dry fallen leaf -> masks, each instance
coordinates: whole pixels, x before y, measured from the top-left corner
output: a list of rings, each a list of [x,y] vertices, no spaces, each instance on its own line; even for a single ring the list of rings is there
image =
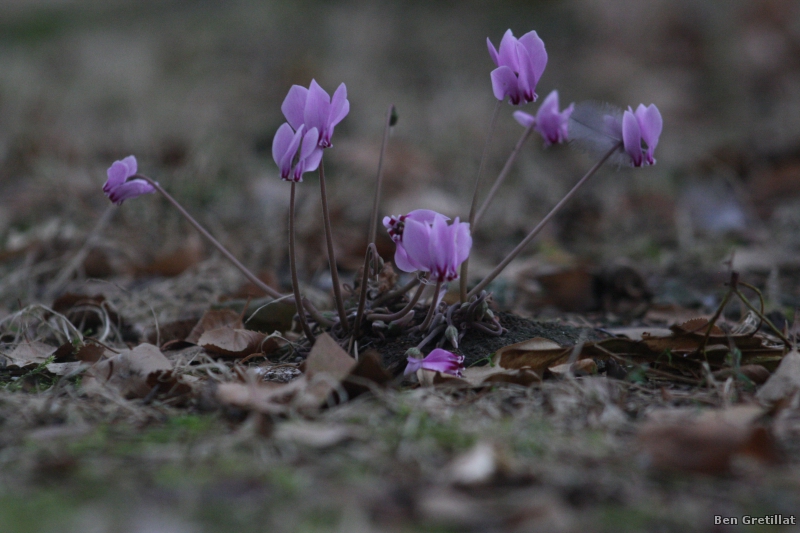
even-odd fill
[[[304,373],[309,384],[304,393],[303,403],[309,405],[320,405],[327,400],[329,395],[336,389],[340,387],[342,382],[356,366],[356,360],[345,352],[326,332],[317,338],[305,363]]]
[[[32,369],[48,360],[57,351],[58,347],[54,347],[39,341],[26,341],[17,345],[11,353],[3,355],[9,360],[7,368],[14,369]]]
[[[563,347],[551,340],[537,337],[501,348],[495,353],[493,364],[504,369],[515,369],[528,368],[540,375],[547,368],[559,363],[570,355],[572,349]]]
[[[549,373],[557,377],[562,377],[569,373],[576,374],[596,374],[598,370],[597,365],[593,359],[583,359],[570,363],[565,363],[548,368]]]
[[[212,353],[229,357],[243,357],[255,353],[270,353],[279,347],[276,339],[268,337],[262,333],[243,329],[235,329],[226,326],[204,332],[196,343],[200,346]]]
[[[198,344],[199,339],[205,332],[224,327],[229,327],[235,329],[243,329],[244,327],[241,318],[241,314],[229,309],[213,309],[205,312],[201,318],[186,337],[184,341],[194,344]]]
[[[749,456],[763,463],[777,462],[778,453],[772,437],[767,428],[754,424],[765,411],[760,406],[743,405],[720,410],[664,409],[650,414],[651,420],[639,430],[638,441],[651,467],[660,470],[672,470],[719,474],[728,472],[735,456]]]
[[[765,404],[773,404],[796,393],[800,388],[800,353],[796,350],[792,350],[783,359],[778,367],[772,375],[764,384],[756,394],[757,399]]]
[[[121,395],[127,398],[146,397],[151,391],[153,386],[147,382],[153,373],[172,370],[172,364],[161,352],[157,347],[149,344],[142,344],[130,350],[124,350],[111,358],[103,360],[90,367],[82,383],[83,388],[88,392],[96,392],[105,387],[111,387],[117,389]]]

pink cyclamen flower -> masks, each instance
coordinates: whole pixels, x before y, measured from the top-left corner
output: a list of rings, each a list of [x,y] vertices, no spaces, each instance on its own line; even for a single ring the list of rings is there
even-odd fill
[[[336,125],[343,120],[349,112],[349,105],[345,83],[340,84],[332,98],[316,81],[312,79],[309,89],[294,84],[290,89],[281,107],[283,113],[292,129],[296,131],[304,124],[307,131],[315,127],[319,133],[318,145],[322,148],[331,147],[331,139]]]
[[[459,266],[468,258],[472,243],[469,223],[460,222],[457,217],[453,223],[448,225],[446,217],[437,213],[431,221],[421,221],[408,218],[404,221],[402,240],[402,246],[407,257],[409,264],[398,264],[399,269],[410,272],[416,270],[430,273],[430,280],[438,282],[448,282],[459,278]]]
[[[409,356],[407,359],[407,366],[404,372],[404,376],[415,372],[421,369],[440,372],[456,376],[461,378],[463,368],[464,356],[457,355],[443,349],[437,348],[428,354],[425,358],[421,359]]]
[[[274,136],[272,149],[273,157],[281,172],[281,179],[288,181],[302,182],[302,174],[318,169],[322,156],[322,149],[318,145],[319,134],[317,128],[312,128],[304,133],[305,125],[301,124],[295,132],[288,123],[283,123]]]
[[[487,36],[487,44],[490,56],[497,68],[491,72],[491,76],[494,95],[498,100],[502,101],[508,98],[512,105],[535,101],[537,97],[535,90],[537,84],[546,66],[548,58],[544,44],[535,31],[528,32],[518,39],[514,37],[512,32],[509,28],[502,38],[498,52]]]
[[[621,136],[625,152],[630,156],[632,165],[636,167],[655,164],[654,151],[658,143],[663,125],[661,114],[654,103],[647,107],[640,103],[635,112],[629,107],[623,114],[621,128]],[[642,145],[643,141],[646,149]]]
[[[396,244],[395,263],[402,270],[406,272],[413,272],[419,270],[424,270],[424,266],[411,260],[408,256],[403,245],[403,235],[406,221],[411,220],[423,223],[432,223],[437,216],[448,222],[449,218],[434,211],[422,209],[412,211],[405,215],[393,216],[387,216],[383,218],[383,223],[389,235]]]
[[[128,179],[136,175],[137,171],[137,162],[135,156],[131,155],[121,160],[115,161],[107,171],[107,180],[102,189],[106,195],[114,204],[118,205],[122,204],[124,200],[155,192],[155,188],[145,180],[140,178]]]
[[[549,145],[568,141],[568,121],[574,109],[574,103],[560,112],[558,111],[559,103],[558,92],[554,89],[547,97],[541,105],[538,110],[535,117],[522,111],[516,111],[513,115],[517,122],[526,128],[534,124],[534,128],[545,140],[545,145]]]

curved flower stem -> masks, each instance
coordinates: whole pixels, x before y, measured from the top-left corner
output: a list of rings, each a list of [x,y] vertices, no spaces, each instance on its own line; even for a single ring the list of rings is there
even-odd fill
[[[392,118],[394,114],[395,108],[394,104],[390,104],[387,112],[383,138],[378,166],[376,190],[370,222],[369,243],[374,243],[376,239],[376,235],[378,222],[378,212],[381,193],[383,170],[383,166],[392,124]]]
[[[339,279],[337,265],[333,245],[332,232],[328,207],[324,169],[323,162],[320,160],[319,170],[320,186],[324,225],[328,255],[330,269],[335,300],[342,327],[346,334],[349,330],[346,312],[344,306]]]
[[[378,307],[385,302],[397,297],[401,296],[406,293],[420,283],[419,278],[415,278],[399,289],[392,291],[388,292],[374,300],[372,304],[373,309]]]
[[[136,178],[145,180],[167,199],[169,203],[179,211],[190,223],[199,232],[238,269],[244,274],[247,279],[270,296],[276,299],[285,297],[267,285],[257,277],[239,261],[195,219],[168,193],[155,181],[146,176],[140,174],[136,174],[130,178]]]
[[[331,320],[323,316],[321,312],[306,298],[302,297],[303,304],[309,315],[320,324],[325,327],[332,327],[337,323],[333,320]]]
[[[389,314],[371,314],[367,316],[367,319],[371,321],[380,320],[387,322],[398,320],[407,315],[416,305],[424,291],[425,285],[420,284],[412,298],[406,306],[401,310],[395,313]]]
[[[300,324],[307,338],[313,343],[315,338],[305,318],[305,313],[300,292],[296,268],[295,241],[295,230],[294,226],[295,216],[295,196],[296,182],[292,181],[291,184],[290,201],[289,216],[289,245],[290,267],[294,295]]]
[[[368,246],[363,267],[360,291],[359,302],[353,327],[353,339],[357,339],[366,302],[370,267],[370,259],[376,262],[380,259],[375,244],[371,242]],[[377,270],[377,264],[376,265],[376,272]]]
[[[443,324],[437,328],[435,328],[415,347],[420,350],[439,335],[447,328]]]
[[[474,219],[470,220],[472,232],[476,228],[483,215],[488,208],[494,197],[510,171],[520,152],[522,147],[531,135],[535,124],[533,124],[524,131],[508,158],[503,168],[494,183],[487,196],[474,216]]]
[[[436,284],[434,293],[430,307],[427,315],[424,321],[420,327],[421,332],[427,331],[430,325],[434,315],[439,302],[438,297],[442,282],[439,280]]]
[[[620,148],[621,142],[611,148],[575,185],[551,210],[539,223],[497,266],[477,286],[472,289],[468,295],[470,297],[479,293],[505,269],[508,265],[538,234],[543,228],[563,207],[574,195],[583,184],[591,178],[614,152]]]
[[[470,231],[473,232],[473,223],[475,216],[478,195],[480,187],[480,181],[482,176],[495,127],[502,101],[497,101],[492,114],[479,166],[472,198],[469,215]],[[468,258],[462,264],[460,278],[460,294],[461,302],[464,303],[467,298],[467,293],[466,289],[468,270]]]

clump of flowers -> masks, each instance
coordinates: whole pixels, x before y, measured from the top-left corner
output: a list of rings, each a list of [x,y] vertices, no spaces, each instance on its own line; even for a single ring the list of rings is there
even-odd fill
[[[355,281],[351,300],[345,303],[336,264],[324,173],[324,151],[331,148],[335,127],[348,115],[350,108],[345,83],[341,83],[331,97],[313,78],[308,88],[293,85],[280,106],[286,120],[274,134],[272,153],[282,179],[290,183],[288,234],[292,293],[307,349],[318,333],[325,331],[348,350],[357,354],[357,344],[364,331],[383,339],[385,333],[393,330],[420,337],[419,343],[410,350],[405,371],[406,375],[422,368],[460,376],[465,357],[443,349],[446,344],[457,350],[465,335],[474,330],[489,335],[503,335],[504,328],[491,309],[491,294],[486,288],[607,160],[638,167],[656,164],[654,154],[664,124],[655,104],[622,111],[607,105],[573,103],[560,110],[558,90],[551,91],[534,115],[520,110],[512,115],[525,129],[483,201],[479,203],[481,176],[501,102],[507,101],[516,106],[537,100],[536,90],[549,60],[542,40],[534,30],[517,39],[509,29],[496,49],[487,37],[488,52],[496,67],[489,76],[496,101],[476,179],[472,202],[466,222],[428,209],[416,209],[404,215],[383,217],[383,225],[396,246],[394,262],[401,271],[415,275],[406,285],[396,288],[396,276],[378,254],[375,241],[384,157],[390,129],[397,119],[392,105],[387,115],[370,226],[370,240],[360,275]],[[533,130],[543,137],[545,146],[568,142],[598,155],[600,159],[504,259],[475,286],[468,288],[468,264],[473,242],[473,234]],[[335,315],[318,311],[301,293],[295,262],[295,189],[305,173],[318,170],[327,250],[336,309]],[[274,298],[286,298],[253,275],[154,180],[138,173],[136,157],[130,156],[111,164],[103,190],[114,204],[157,191],[176,207],[197,229],[250,279]],[[460,280],[460,301],[449,305],[441,298],[448,283]],[[427,286],[435,286],[426,313],[421,303]],[[433,342],[437,346],[423,359],[421,350]]]

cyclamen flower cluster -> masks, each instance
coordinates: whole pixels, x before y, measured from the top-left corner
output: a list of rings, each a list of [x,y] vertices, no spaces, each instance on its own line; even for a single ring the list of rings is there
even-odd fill
[[[534,124],[534,130],[540,133],[545,140],[545,145],[549,145],[566,142],[568,139],[568,121],[574,109],[574,103],[570,104],[567,108],[560,112],[558,111],[559,103],[558,91],[554,90],[548,96],[541,105],[535,117],[522,111],[516,111],[513,115],[515,119],[518,123],[527,128]]]
[[[430,273],[431,281],[446,282],[458,279],[458,268],[468,257],[472,244],[469,223],[460,222],[457,217],[452,224],[448,225],[449,218],[434,211],[422,209],[413,211],[405,215],[384,217],[383,224],[396,244],[395,263],[400,269],[406,272],[421,271]]]
[[[655,165],[654,152],[659,140],[663,125],[661,114],[654,103],[647,107],[640,103],[635,112],[630,107],[623,114],[621,129],[621,136],[625,150],[630,156],[633,167],[640,167],[644,164],[649,165]],[[642,141],[647,146],[645,151],[642,146]]]
[[[282,180],[301,182],[303,173],[316,170],[319,166],[325,148],[332,147],[331,140],[335,127],[349,112],[349,104],[345,83],[340,84],[332,97],[313,79],[309,88],[296,85],[292,86],[283,103],[281,109],[287,121],[278,130],[273,140],[273,157],[281,172]]]

